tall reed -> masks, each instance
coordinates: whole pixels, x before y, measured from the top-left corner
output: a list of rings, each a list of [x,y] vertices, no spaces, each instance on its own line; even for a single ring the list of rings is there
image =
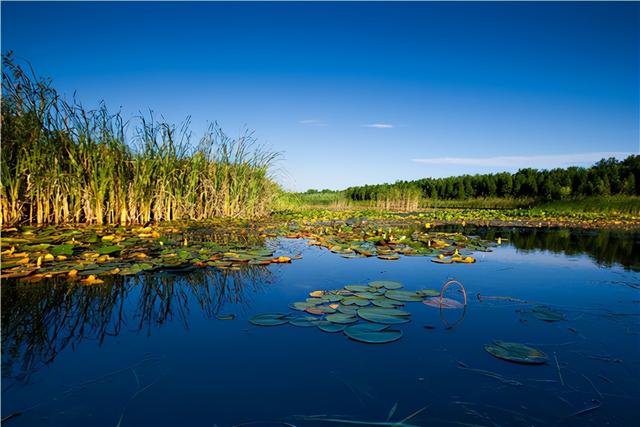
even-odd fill
[[[152,113],[126,121],[119,113],[111,113],[103,103],[96,109],[88,109],[75,99],[70,102],[61,98],[48,80],[37,77],[31,69],[27,72],[8,55],[3,57],[2,84],[2,137],[0,199],[2,225],[29,223],[42,224],[72,222],[103,223],[139,223],[188,219],[198,220],[215,217],[258,217],[268,213],[279,189],[270,176],[270,169],[279,155],[258,145],[253,134],[247,130],[234,139],[225,134],[217,123],[213,123],[200,140],[193,143],[189,119],[177,126],[156,118]]]

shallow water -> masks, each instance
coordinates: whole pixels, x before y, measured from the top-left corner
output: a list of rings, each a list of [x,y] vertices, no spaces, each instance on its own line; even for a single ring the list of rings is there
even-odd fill
[[[640,391],[640,284],[638,236],[561,230],[473,229],[484,237],[507,236],[511,238],[489,253],[476,253],[476,264],[437,265],[424,257],[402,257],[398,262],[375,259],[344,259],[320,247],[308,247],[303,240],[280,239],[270,242],[287,253],[302,251],[303,259],[288,265],[274,265],[233,272],[202,270],[183,275],[167,274],[142,275],[94,286],[68,286],[62,282],[20,284],[2,283],[2,417],[22,411],[5,424],[19,426],[90,426],[177,425],[228,426],[244,423],[285,421],[297,426],[333,425],[325,421],[295,418],[314,415],[359,421],[385,422],[397,402],[390,421],[399,421],[422,408],[428,408],[406,422],[413,425],[510,425],[636,426]],[[289,312],[288,303],[304,300],[310,291],[378,280],[398,280],[408,289],[439,288],[449,277],[463,282],[470,299],[466,310],[439,310],[420,303],[408,303],[404,308],[412,313],[411,323],[395,326],[405,335],[391,344],[373,345],[351,341],[341,334],[291,326],[256,327],[247,320],[262,312]],[[549,355],[545,365],[519,365],[491,357],[483,347],[494,340],[528,343]],[[567,320],[547,323],[528,314],[534,304],[545,304],[562,312]],[[530,303],[477,299],[481,296],[510,296]],[[460,362],[473,369],[489,371],[498,377],[460,368]],[[218,314],[235,314],[235,320],[218,320]],[[500,378],[519,381],[520,386],[504,383]]]

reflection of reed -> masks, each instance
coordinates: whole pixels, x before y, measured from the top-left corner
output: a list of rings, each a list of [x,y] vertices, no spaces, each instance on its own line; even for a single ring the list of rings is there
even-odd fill
[[[271,272],[266,267],[219,271],[210,269],[201,269],[186,275],[177,275],[165,273],[142,275],[127,279],[120,276],[110,277],[103,286],[83,286],[53,279],[47,283],[25,284],[4,284],[0,289],[2,296],[2,377],[16,376],[19,380],[27,381],[30,373],[42,366],[52,362],[61,351],[69,345],[74,346],[87,339],[97,340],[100,345],[106,337],[119,335],[124,326],[134,324],[137,330],[145,329],[149,335],[154,328],[177,316],[187,328],[190,305],[196,304],[206,317],[213,317],[226,304],[245,304],[249,293],[260,289],[270,278]]]

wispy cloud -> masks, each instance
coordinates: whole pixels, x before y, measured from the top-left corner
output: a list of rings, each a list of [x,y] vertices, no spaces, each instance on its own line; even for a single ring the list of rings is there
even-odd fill
[[[573,165],[586,165],[594,163],[603,158],[607,158],[614,157],[620,159],[635,153],[625,152],[591,152],[589,153],[561,154],[555,155],[513,156],[506,156],[467,158],[455,157],[423,158],[415,158],[411,161],[425,164],[485,167],[524,168],[524,167],[541,168],[546,168],[565,167]]]
[[[301,120],[297,123],[304,125],[309,126],[327,126],[327,123],[321,120],[317,119],[306,119],[305,120]]]
[[[360,125],[363,127],[381,129],[386,129],[395,127],[391,124],[383,123],[371,123],[373,124],[368,124]]]

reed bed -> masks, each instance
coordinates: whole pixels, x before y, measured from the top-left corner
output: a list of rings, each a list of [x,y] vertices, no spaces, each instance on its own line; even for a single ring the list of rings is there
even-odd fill
[[[70,102],[60,97],[48,79],[44,79],[18,65],[8,56],[3,56],[2,85],[2,151],[0,161],[1,177],[0,190],[1,224],[5,226],[21,223],[49,224],[72,223],[120,224],[178,220],[198,220],[216,217],[254,218],[268,214],[279,189],[270,176],[270,169],[278,155],[259,146],[252,132],[246,131],[233,138],[224,133],[217,123],[213,123],[198,141],[193,141],[188,120],[178,126],[158,119],[151,113],[125,121],[119,112],[111,113],[103,103],[96,109],[88,109],[76,100]]]

